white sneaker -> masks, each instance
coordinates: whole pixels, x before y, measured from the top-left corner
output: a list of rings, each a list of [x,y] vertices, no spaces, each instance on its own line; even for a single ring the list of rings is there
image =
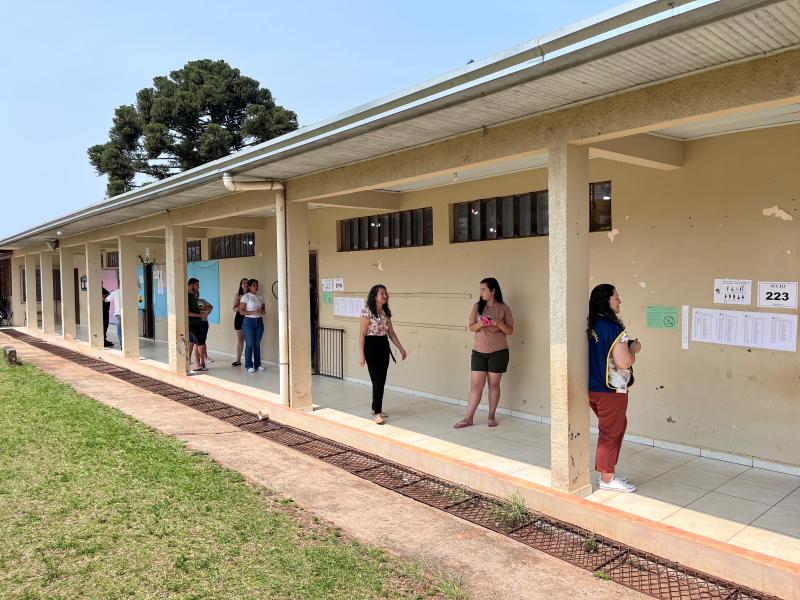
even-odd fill
[[[629,477],[618,473],[614,473],[614,478],[619,480],[623,482],[627,482],[629,481]]]
[[[255,371],[255,369],[251,367],[252,368],[248,368],[247,371],[249,373],[254,373]]]
[[[631,492],[635,492],[637,488],[632,484],[622,480],[615,476],[608,482],[604,482],[600,479],[599,488],[605,490],[629,493]]]
[[[265,369],[263,366],[259,366],[256,370],[262,372],[266,370]]]

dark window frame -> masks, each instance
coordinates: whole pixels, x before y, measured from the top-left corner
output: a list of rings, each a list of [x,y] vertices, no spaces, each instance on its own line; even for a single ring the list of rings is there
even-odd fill
[[[0,298],[6,300],[12,296],[12,260],[9,258],[5,259],[0,259]]]
[[[187,254],[186,258],[187,262],[197,262],[202,261],[202,247],[201,240],[190,240],[186,242]]]
[[[248,232],[246,233],[234,234],[212,238],[209,239],[209,260],[215,260],[249,257],[255,256],[255,232]]]
[[[589,184],[590,191],[589,195],[590,203],[590,232],[611,231],[613,226],[612,209],[612,185],[610,180],[595,182]],[[608,202],[607,210],[600,210],[599,202]],[[608,216],[608,223],[601,223],[602,218]],[[604,188],[607,188],[607,193],[604,193]]]
[[[337,247],[339,252],[349,252],[429,246],[433,245],[434,232],[433,207],[424,207],[415,209],[370,215],[337,221],[338,239]]]
[[[107,251],[105,254],[105,264],[103,268],[119,268],[119,251]],[[101,254],[101,260],[103,257]]]
[[[548,189],[544,189],[525,193],[458,202],[451,205],[451,216],[453,223],[451,238],[451,243],[463,243],[515,239],[531,237],[543,237],[549,235],[548,213],[549,199]],[[589,224],[589,233],[609,231],[613,228],[612,209],[612,180],[590,182],[588,196],[590,213]],[[608,202],[607,208],[599,206],[597,202]],[[601,223],[602,218],[607,217],[607,223]],[[512,214],[513,222],[509,222],[509,214]]]
[[[540,201],[547,203],[547,190],[540,190],[525,193],[472,200],[453,204],[451,210],[454,225],[452,235],[451,243],[465,243],[483,241],[491,241],[543,236],[548,233],[538,233],[537,220],[537,209]],[[523,225],[523,216],[526,227],[531,233],[524,233]]]

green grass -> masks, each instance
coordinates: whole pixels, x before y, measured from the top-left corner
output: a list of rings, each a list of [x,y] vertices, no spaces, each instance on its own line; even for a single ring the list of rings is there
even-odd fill
[[[462,598],[460,587],[452,580],[363,545],[298,508],[292,499],[272,497],[268,491],[245,484],[240,474],[222,468],[207,457],[188,451],[181,442],[160,434],[118,412],[80,394],[29,365],[13,367],[0,364],[0,597],[5,598],[347,598]]]
[[[508,529],[512,529],[522,524],[530,518],[531,514],[526,504],[525,500],[520,494],[514,493],[501,503],[490,511],[490,517],[500,525]]]

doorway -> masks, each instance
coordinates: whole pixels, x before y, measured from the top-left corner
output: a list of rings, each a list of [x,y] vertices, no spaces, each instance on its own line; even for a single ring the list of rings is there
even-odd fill
[[[153,265],[150,263],[143,263],[143,308],[139,309],[141,327],[140,336],[146,338],[155,340],[155,325],[154,308],[153,285]]]
[[[77,326],[81,323],[80,318],[80,284],[79,269],[74,267],[73,272],[73,282],[75,310],[75,322]]]
[[[313,372],[318,372],[318,363],[317,359],[319,328],[319,308],[318,285],[318,258],[316,250],[309,253],[309,267],[310,313],[311,341],[311,363]]]

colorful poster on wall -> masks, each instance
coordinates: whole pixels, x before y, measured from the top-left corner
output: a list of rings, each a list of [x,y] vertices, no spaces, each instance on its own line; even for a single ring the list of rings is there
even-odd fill
[[[663,329],[678,330],[678,306],[668,306],[648,305],[646,309],[646,327],[653,329]]]
[[[333,296],[332,292],[327,291],[329,292],[324,291],[322,294],[323,300],[323,304],[328,305],[334,304],[333,303]]]
[[[214,324],[219,324],[221,311],[220,302],[219,260],[211,260],[209,261],[192,261],[187,263],[187,272],[188,278],[197,278],[200,282],[200,298],[204,299],[214,307],[208,319],[209,323]]]

